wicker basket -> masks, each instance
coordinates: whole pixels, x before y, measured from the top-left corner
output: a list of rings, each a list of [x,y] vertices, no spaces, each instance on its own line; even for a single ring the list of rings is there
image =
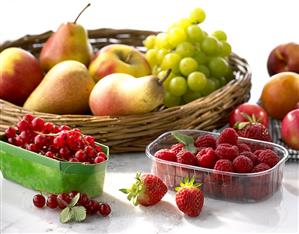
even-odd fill
[[[0,121],[0,133],[9,126],[15,125],[22,116],[27,113],[32,113],[56,124],[66,124],[72,127],[78,127],[86,134],[94,136],[97,141],[105,144],[111,147],[111,152],[123,152],[144,151],[146,145],[163,132],[176,129],[185,129],[190,128],[194,129],[209,130],[222,126],[227,122],[229,113],[235,106],[248,100],[250,96],[251,80],[251,74],[247,61],[232,53],[229,61],[234,70],[236,79],[231,81],[223,87],[207,96],[184,105],[170,108],[161,107],[159,110],[145,114],[114,117],[106,116],[106,117],[87,115],[59,115],[34,112],[30,112],[20,107],[0,99],[0,106],[1,110]],[[157,33],[156,32],[127,29],[115,29],[103,28],[105,29],[89,30],[88,32],[91,44],[95,50],[109,44],[120,43],[134,46],[143,51],[142,41],[149,35]],[[49,31],[38,35],[27,35],[17,40],[3,43],[0,47],[0,51],[8,47],[20,47],[28,51],[37,56],[39,53],[43,44],[53,32]]]

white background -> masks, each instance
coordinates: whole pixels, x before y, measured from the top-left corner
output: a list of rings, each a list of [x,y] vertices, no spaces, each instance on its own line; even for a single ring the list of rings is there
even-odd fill
[[[89,1],[92,5],[80,18],[78,22],[88,29],[95,29],[104,27],[119,28],[128,28],[163,31],[176,20],[187,16],[192,9],[199,6],[206,10],[207,19],[201,27],[209,33],[222,28],[226,33],[235,53],[249,61],[253,74],[253,84],[251,101],[256,102],[261,92],[263,85],[269,78],[266,68],[267,57],[272,49],[280,44],[293,41],[299,43],[298,16],[299,0],[196,0],[96,0],[77,0],[73,1],[59,0],[44,1],[32,0],[0,0],[0,42],[7,40],[14,40],[27,34],[38,34],[48,30],[56,30],[62,22],[73,21],[77,15]]]

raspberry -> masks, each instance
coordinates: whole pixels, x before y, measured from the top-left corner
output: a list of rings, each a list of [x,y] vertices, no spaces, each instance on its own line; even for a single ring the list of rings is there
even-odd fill
[[[237,146],[228,144],[222,144],[218,145],[215,151],[216,155],[221,159],[227,159],[232,161],[235,158],[239,155],[239,151]]]
[[[262,200],[266,198],[271,192],[271,190],[269,184],[263,185],[256,185],[252,184],[251,186],[245,187],[245,193],[248,199],[256,201]]]
[[[244,151],[246,152],[243,152],[239,155],[243,155],[249,158],[253,162],[253,166],[257,165],[259,163],[258,160],[257,156],[253,153],[248,151]]]
[[[198,165],[203,167],[210,168],[214,168],[214,166],[217,160],[218,159],[216,154],[213,148],[209,147],[201,150],[196,156],[198,163]]]
[[[238,147],[240,155],[242,152],[247,152],[245,151],[251,152],[251,149],[249,145],[245,143],[240,143],[237,145]]]
[[[261,150],[256,150],[255,149],[254,154],[258,157],[261,152],[263,152],[263,150],[259,149]]]
[[[270,169],[270,166],[265,163],[259,163],[261,164],[257,164],[252,170],[252,173],[264,171]]]
[[[178,162],[182,164],[195,165],[197,165],[197,160],[194,154],[193,154],[189,151],[182,150],[176,155],[177,159],[177,163]]]
[[[212,175],[208,175],[204,178],[203,185],[203,189],[205,194],[207,194],[212,197],[216,197],[220,195],[218,194],[221,194],[221,184],[219,180]]]
[[[155,157],[163,160],[176,162],[176,154],[170,150],[166,149],[162,149],[158,151],[154,154]]]
[[[211,135],[202,135],[204,136],[199,136],[196,140],[194,144],[197,147],[210,147],[214,149],[216,148],[216,139]]]
[[[279,157],[276,153],[271,150],[267,149],[268,150],[263,150],[258,156],[258,158],[259,162],[268,164],[271,167],[275,166],[279,161],[280,159]]]
[[[233,145],[237,145],[238,141],[238,135],[236,131],[232,128],[225,128],[220,134],[218,139],[217,142],[218,146],[220,144],[227,143]]]
[[[253,168],[253,163],[250,158],[247,157],[243,155],[238,155],[233,161],[233,163],[234,171],[240,173],[250,173]]]
[[[170,147],[170,151],[174,152],[175,154],[176,156],[177,154],[177,153],[181,151],[183,149],[184,145],[185,144],[180,143],[176,143],[178,144],[175,144]]]
[[[222,171],[233,172],[233,165],[231,161],[227,159],[221,159],[217,161],[214,167],[215,171],[216,170]]]

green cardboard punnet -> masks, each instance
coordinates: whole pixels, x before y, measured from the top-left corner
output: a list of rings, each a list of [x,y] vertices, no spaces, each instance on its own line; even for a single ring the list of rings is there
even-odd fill
[[[95,164],[86,164],[64,161],[59,161],[55,159],[49,158],[10,144],[4,141],[4,137],[3,134],[0,138],[0,170],[2,171],[3,177],[7,179],[37,191],[46,192],[57,194],[63,192],[78,191],[82,193],[87,193],[90,197],[101,195],[103,189],[106,170],[109,159],[109,149],[106,145],[99,144],[103,149],[107,156],[107,160],[101,163]]]

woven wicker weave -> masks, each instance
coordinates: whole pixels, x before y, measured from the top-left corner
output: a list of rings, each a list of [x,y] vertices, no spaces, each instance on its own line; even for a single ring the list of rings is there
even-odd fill
[[[34,112],[30,112],[20,107],[0,99],[0,106],[1,110],[0,121],[0,131],[2,132],[9,126],[15,125],[22,116],[27,113],[32,113],[56,124],[66,124],[72,127],[78,127],[86,134],[94,136],[96,140],[111,147],[111,152],[123,152],[144,151],[146,145],[163,132],[176,129],[184,129],[189,128],[206,130],[210,130],[222,126],[228,119],[229,112],[237,105],[248,100],[250,96],[251,80],[251,74],[247,61],[232,53],[229,61],[235,72],[235,79],[230,82],[220,89],[207,96],[181,106],[169,108],[162,107],[158,110],[146,114],[114,117],[104,117],[88,115],[59,115]],[[96,50],[108,44],[119,43],[130,45],[137,47],[143,51],[142,42],[149,34],[156,34],[156,32],[127,29],[105,29],[89,30],[88,33],[92,46]],[[47,32],[39,35],[28,35],[16,40],[3,43],[0,47],[0,51],[8,47],[20,47],[25,49],[37,56],[43,44],[53,32]]]

